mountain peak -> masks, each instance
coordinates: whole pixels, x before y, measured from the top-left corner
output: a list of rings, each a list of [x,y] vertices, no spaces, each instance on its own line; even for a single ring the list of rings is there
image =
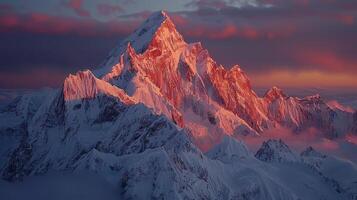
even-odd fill
[[[142,54],[145,52],[151,47],[156,47],[162,49],[169,49],[170,51],[174,51],[178,48],[183,46],[186,44],[182,36],[176,29],[176,27],[166,12],[162,10],[163,11],[158,11],[151,14],[134,32],[125,39],[115,48],[111,51],[106,59],[100,66],[97,70],[94,71],[96,76],[101,77],[111,71],[112,67],[117,64],[119,60],[121,55],[127,50],[128,42],[131,46],[138,54]]]
[[[134,48],[136,52],[140,53],[144,53],[147,49],[151,42],[157,37],[161,30],[165,28],[165,27],[170,29],[169,34],[173,34],[177,33],[175,25],[173,23],[165,11],[159,11],[153,13],[136,29],[134,33],[129,36],[124,42],[127,43],[131,43],[132,47]]]
[[[272,139],[267,140],[269,141],[265,141],[257,152],[255,156],[257,158],[262,161],[269,162],[294,162],[298,161],[298,158],[290,149],[281,139],[278,140]]]
[[[279,98],[285,98],[286,96],[284,92],[279,88],[275,86],[274,86],[266,92],[264,96],[264,98],[269,99],[271,101],[273,101]]]
[[[229,161],[229,162],[236,158],[241,159],[242,159],[246,158],[250,156],[250,153],[246,145],[241,141],[239,141],[230,136],[224,136],[221,142],[216,146],[206,153],[207,156],[213,159],[217,159],[223,161]]]
[[[133,34],[132,34],[126,39],[124,41],[125,44],[130,43],[137,53],[144,53],[155,40],[161,42],[165,41],[173,43],[181,43],[184,41],[182,36],[178,32],[175,25],[172,21],[169,16],[165,11],[161,10],[153,13],[137,28]]]
[[[321,153],[315,150],[313,147],[310,146],[302,152],[301,153],[300,155],[304,157],[317,157],[324,158],[327,156],[325,155],[324,155]]]
[[[64,99],[67,101],[72,101],[84,99],[90,99],[95,98],[98,94],[103,94],[116,97],[126,104],[132,104],[135,102],[131,98],[127,96],[125,92],[121,89],[111,85],[105,81],[96,78],[90,70],[83,71],[79,71],[74,75],[70,74],[64,81],[63,89]]]
[[[157,11],[152,14],[151,17],[155,17],[165,19],[163,20],[167,19],[171,19],[170,18],[165,10],[159,10],[161,11]]]
[[[137,52],[142,53],[147,50],[151,47],[158,48],[162,50],[165,50],[174,51],[183,46],[186,44],[182,36],[177,30],[175,25],[171,20],[169,16],[164,11],[160,11],[153,14],[148,18],[147,23],[151,26],[155,27],[156,25],[156,28],[152,30],[152,34],[149,40],[150,40],[147,47],[146,45],[146,49],[142,49],[142,51],[139,50],[141,49],[135,49]],[[145,26],[146,23],[142,24]]]
[[[139,27],[136,31],[140,31],[142,28],[147,27],[148,27],[148,25],[154,26],[151,28],[157,28],[161,26],[163,22],[167,21],[165,20],[171,21],[170,17],[168,15],[165,11],[161,10],[162,11],[153,12]]]

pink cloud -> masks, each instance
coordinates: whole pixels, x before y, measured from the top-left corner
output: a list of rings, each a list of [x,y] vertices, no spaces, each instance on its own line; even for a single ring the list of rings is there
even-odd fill
[[[213,31],[210,33],[208,33],[211,38],[216,39],[224,39],[233,37],[237,35],[238,34],[238,30],[237,30],[236,26],[235,26],[231,24],[227,25],[222,29],[224,30],[217,31]]]
[[[13,15],[8,15],[4,16],[1,16],[0,19],[0,24],[5,27],[12,28],[10,27],[15,27],[19,24],[19,20],[17,16]]]
[[[34,13],[23,15],[8,14],[0,15],[0,22],[3,26],[0,31],[16,29],[37,33],[63,34],[68,33],[73,33],[85,36],[98,35],[128,34],[132,31],[145,19],[152,13],[148,11],[143,11],[132,17],[125,18],[125,22],[117,19],[106,22],[100,22],[91,18],[79,19],[71,17],[55,16],[43,13]],[[196,21],[191,21],[182,15],[173,13],[175,14],[170,14],[170,17],[179,28],[179,29],[185,36],[205,38],[221,40],[232,38],[242,38],[252,40],[261,38],[270,39],[274,39],[289,36],[296,30],[294,26],[290,25],[274,27],[259,27],[245,25],[241,26],[233,23],[224,24],[222,25],[203,23]],[[98,8],[102,14],[109,14],[121,10],[119,7],[111,7],[100,3]],[[72,3],[74,8],[77,8],[80,3],[76,2]]]
[[[350,135],[352,134],[348,135],[347,134],[346,139],[347,141],[355,145],[357,145],[357,136],[355,135]]]
[[[87,17],[91,16],[90,12],[83,8],[83,2],[85,1],[81,0],[69,0],[65,5],[69,8],[73,10],[76,14],[82,17]]]
[[[104,22],[99,22],[95,20],[91,19],[80,19],[68,17],[56,16],[50,15],[43,13],[33,13],[25,15],[20,15],[10,14],[0,15],[0,32],[13,31],[22,31],[34,33],[47,34],[61,35],[66,34],[73,34],[83,36],[102,36],[125,35],[131,33],[138,25],[141,22],[136,20],[131,20],[130,22],[126,22],[115,20]]]
[[[304,48],[300,47],[302,48],[297,48],[295,51],[294,56],[299,63],[313,67],[317,67],[331,70],[336,71],[341,71],[348,68],[352,68],[356,66],[357,62],[353,60],[349,59],[349,60],[344,58],[340,55],[335,52],[331,50],[323,49],[317,48],[319,49],[308,49]]]
[[[310,146],[323,153],[330,155],[337,155],[343,158],[356,161],[352,153],[356,150],[355,146],[349,149],[344,146],[349,145],[355,145],[357,142],[356,136],[352,136],[350,135],[343,138],[332,140],[326,138],[323,133],[317,129],[313,127],[309,128],[302,132],[296,133],[289,129],[280,127],[266,131],[262,135],[258,137],[252,136],[238,136],[238,138],[246,143],[250,150],[256,152],[260,147],[263,142],[272,139],[281,139],[293,150],[297,153],[299,153],[305,149]]]
[[[173,15],[170,15],[171,20],[173,21],[175,25],[179,26],[183,26],[182,27],[187,25],[189,22],[186,18],[180,15],[176,14],[171,14]]]
[[[263,142],[269,139],[281,139],[292,148],[298,151],[302,150],[309,146],[319,147],[321,149],[326,150],[330,150],[333,142],[325,138],[322,132],[315,128],[311,127],[300,133],[296,133],[291,130],[287,128],[282,127],[278,127],[264,132],[260,137],[252,137],[248,136],[238,137],[240,139],[246,142],[248,146],[254,150],[257,150]]]
[[[335,19],[336,17],[336,19],[344,24],[348,25],[352,25],[354,24],[354,20],[355,20],[353,15],[343,14],[339,14],[341,15],[336,15]]]

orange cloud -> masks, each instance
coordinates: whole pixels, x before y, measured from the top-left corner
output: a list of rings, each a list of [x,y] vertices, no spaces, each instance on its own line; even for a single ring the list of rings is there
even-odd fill
[[[253,86],[260,87],[270,87],[274,86],[287,87],[357,87],[357,80],[356,78],[357,74],[345,73],[331,73],[319,71],[308,71],[310,70],[302,71],[290,71],[284,70],[286,71],[280,70],[281,71],[275,70],[277,71],[273,71],[265,73],[255,73],[249,74],[251,78],[251,82]]]
[[[297,52],[296,51],[295,58],[303,65],[305,65],[313,67],[318,67],[322,68],[336,71],[340,71],[346,68],[352,68],[357,66],[357,63],[353,61],[349,61],[343,58],[334,52],[329,50],[320,49],[316,50],[302,49]]]

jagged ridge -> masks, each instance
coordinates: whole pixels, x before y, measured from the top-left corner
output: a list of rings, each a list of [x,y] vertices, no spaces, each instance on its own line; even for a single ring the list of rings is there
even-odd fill
[[[156,113],[161,113],[177,122],[180,126],[190,129],[201,148],[206,149],[212,145],[224,135],[246,134],[258,135],[273,127],[284,126],[298,132],[310,127],[315,127],[324,131],[327,137],[333,138],[342,136],[348,132],[356,133],[353,128],[353,114],[338,110],[331,109],[318,95],[304,98],[288,97],[281,89],[274,87],[268,91],[263,98],[258,97],[252,89],[248,78],[241,68],[237,65],[229,69],[216,63],[210,56],[207,50],[199,43],[187,44],[169,17],[165,12],[157,12],[150,17],[131,35],[117,47],[121,51],[115,51],[115,57],[112,52],[110,57],[118,60],[100,69],[101,73],[96,73],[101,79],[121,88],[134,99],[154,109]],[[345,122],[344,126],[338,125]],[[144,43],[137,42],[144,40]]]

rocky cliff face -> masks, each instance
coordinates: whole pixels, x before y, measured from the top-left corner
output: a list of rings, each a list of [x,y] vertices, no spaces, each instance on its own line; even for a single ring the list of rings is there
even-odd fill
[[[287,96],[281,89],[274,87],[262,98],[258,97],[252,89],[248,77],[238,65],[234,66],[229,69],[216,63],[210,56],[207,50],[199,43],[186,43],[167,14],[163,12],[158,12],[149,17],[136,31],[125,40],[109,55],[111,62],[107,61],[102,67],[95,71],[99,78],[122,89],[137,102],[141,102],[154,109],[156,113],[163,114],[170,118],[182,127],[189,129],[197,140],[197,144],[203,149],[207,149],[224,135],[258,135],[273,127],[280,126],[291,128],[298,132],[310,127],[314,127],[323,130],[327,137],[333,138],[342,136],[348,132],[355,132],[353,128],[353,116],[342,110],[332,110],[318,95],[301,99]],[[341,118],[349,118],[345,123]]]

